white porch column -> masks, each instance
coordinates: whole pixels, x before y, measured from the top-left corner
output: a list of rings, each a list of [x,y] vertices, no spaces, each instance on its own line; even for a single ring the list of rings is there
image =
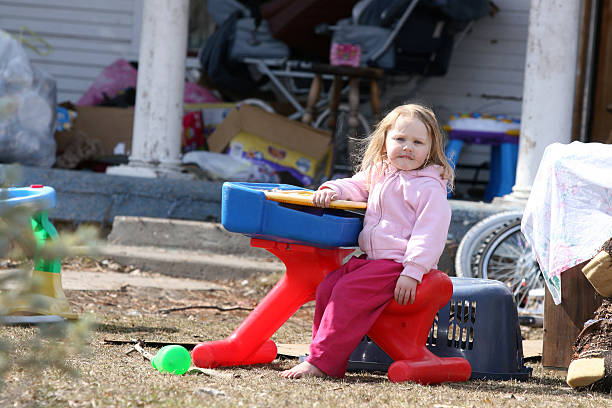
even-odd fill
[[[113,174],[146,177],[180,177],[180,164],[185,65],[188,28],[188,20],[189,0],[144,0],[143,7],[135,112],[131,154],[129,158],[129,165],[109,168],[106,173]]]
[[[528,198],[539,164],[546,146],[556,142],[567,143],[571,142],[571,135],[579,34],[581,1],[545,0],[532,0],[529,15],[528,37],[518,159],[515,185],[509,198],[524,199]]]

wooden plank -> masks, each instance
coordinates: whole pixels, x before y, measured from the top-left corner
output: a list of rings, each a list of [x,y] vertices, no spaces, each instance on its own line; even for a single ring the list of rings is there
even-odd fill
[[[525,359],[529,359],[541,357],[542,355],[543,340],[539,339],[533,340],[522,340],[523,350],[523,356]]]
[[[440,78],[440,80],[447,81],[473,81],[477,80],[485,82],[496,82],[502,84],[513,84],[521,87],[522,88],[524,80],[524,70],[490,69],[469,68],[465,67],[451,66],[448,72],[445,76]]]
[[[284,356],[291,357],[296,357],[296,358],[309,353],[309,349],[310,343],[296,344],[282,344],[278,343],[277,346],[277,353]]]
[[[545,303],[544,332],[543,344],[542,365],[545,367],[566,369],[569,365],[573,353],[572,346],[583,327],[584,322],[592,318],[594,311],[601,305],[603,298],[599,296],[581,271],[582,267],[588,262],[584,262],[563,272],[561,278],[562,301],[560,305],[555,305],[550,292],[546,288]]]
[[[58,103],[69,101],[73,103],[75,103],[80,99],[84,92],[69,91],[61,89],[58,90],[57,99]]]
[[[519,26],[528,26],[529,7],[525,10],[513,10],[501,9],[498,13],[493,16],[486,16],[482,17],[479,21],[484,21],[488,23],[492,23],[500,25]]]
[[[115,39],[122,39],[128,41],[132,41],[132,28],[119,26],[105,25],[93,25],[88,23],[70,22],[59,24],[53,22],[41,20],[34,21],[21,20],[12,20],[0,14],[0,26],[5,30],[15,32],[19,32],[21,26],[26,25],[29,29],[43,37],[50,36],[63,36],[71,38],[92,39],[104,38]]]
[[[508,40],[525,41],[527,38],[528,28],[524,26],[510,25],[498,25],[493,22],[484,20],[480,20],[475,23],[471,33],[470,32],[470,37],[488,40],[498,40],[503,39]]]
[[[117,56],[125,53],[129,53],[133,45],[130,41],[123,39],[89,39],[85,41],[81,38],[74,38],[58,37],[49,35],[44,37],[44,41],[50,44],[54,51],[59,50],[95,52],[101,54],[111,54]],[[23,36],[34,44],[40,44],[40,42],[28,35]],[[6,31],[17,38],[20,33],[14,30],[8,30]]]
[[[460,42],[457,48],[457,51],[470,50],[476,50],[484,54],[504,54],[525,56],[526,52],[526,42],[521,40],[495,39],[486,39],[473,37],[468,35]]]
[[[478,52],[478,50],[458,50],[452,54],[452,66],[462,67],[485,68],[505,69],[506,70],[524,70],[525,62],[525,55],[490,54],[483,54]]]
[[[98,66],[84,66],[76,64],[57,63],[49,62],[42,60],[32,61],[35,66],[54,76],[63,76],[81,79],[90,79],[93,83],[93,78],[98,76],[107,64]]]
[[[498,6],[501,11],[529,11],[531,2],[533,0],[495,0],[495,5]]]
[[[60,88],[65,91],[72,92],[83,92],[88,89],[94,81],[93,79],[77,79],[73,77],[67,76],[57,76],[57,75],[53,77],[56,79],[58,88]]]
[[[112,39],[108,40],[101,40],[91,39],[87,41],[81,40],[83,39],[47,36],[45,39],[55,50],[63,50],[84,51],[108,54],[116,56],[130,51],[132,46],[132,42],[125,40],[116,40]]]
[[[452,113],[465,113],[476,112],[490,114],[504,114],[520,118],[522,105],[521,101],[510,100],[498,98],[484,98],[477,96],[468,97],[464,96],[441,94],[427,93],[420,93],[416,95],[416,99],[421,101],[426,104],[433,106],[437,114],[442,120],[446,120]]]
[[[76,1],[72,0],[7,0],[3,1],[0,1],[0,14],[2,14],[3,6],[8,6],[12,5],[17,6],[28,6],[33,8],[40,7],[51,7],[59,9],[66,9],[92,11],[117,11],[119,10],[128,12],[132,10],[134,0],[106,0],[102,1],[96,0],[80,0]]]
[[[599,37],[599,43],[596,72],[594,87],[594,99],[592,108],[591,132],[589,141],[596,142],[612,143],[612,4],[609,2],[604,2],[601,13],[600,21],[601,25]]]
[[[439,81],[429,81],[420,91],[424,93],[429,93],[457,95],[474,96],[497,96],[521,99],[523,91],[522,86],[511,84],[504,84],[495,82],[473,81],[447,81],[443,79]]]
[[[13,20],[25,21],[24,25],[30,25],[32,21],[41,20],[59,22],[77,22],[95,24],[116,25],[131,26],[132,22],[132,15],[121,10],[97,11],[70,8],[38,7],[33,7],[9,5],[0,5],[0,11],[5,18]]]
[[[118,57],[111,54],[107,54],[89,53],[76,51],[54,50],[51,54],[44,56],[40,56],[32,52],[28,52],[31,61],[36,63],[44,61],[48,63],[64,63],[77,64],[83,66],[87,66],[104,67],[118,58]]]

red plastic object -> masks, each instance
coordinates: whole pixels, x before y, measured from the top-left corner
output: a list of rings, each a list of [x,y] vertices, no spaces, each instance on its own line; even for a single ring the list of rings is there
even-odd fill
[[[445,382],[454,382],[467,381],[471,374],[471,366],[466,359],[458,357],[440,358],[429,351],[425,345],[434,320],[436,313],[450,301],[453,293],[452,283],[449,277],[441,271],[431,270],[423,279],[417,290],[416,303],[400,306],[394,299],[385,309],[368,333],[369,337],[395,361],[388,369],[388,378],[393,382],[411,381],[422,384],[435,384]]]
[[[264,363],[269,363],[276,358],[276,346],[270,338],[282,325],[293,314],[305,303],[314,299],[317,286],[327,274],[341,266],[343,259],[355,249],[344,248],[325,249],[302,245],[282,243],[253,238],[250,242],[252,246],[266,249],[282,260],[286,267],[286,273],[283,277],[229,337],[223,340],[201,343],[192,350],[192,360],[195,365],[202,368],[209,368]]]
[[[41,188],[45,187],[41,184],[34,184],[29,187],[31,188]]]
[[[299,307],[315,298],[316,288],[326,275],[341,266],[342,260],[354,250],[345,248],[325,249],[302,245],[282,243],[253,238],[251,246],[265,248],[284,262],[287,271],[285,275],[241,324],[227,339],[198,344],[192,351],[192,360],[195,365],[203,368],[268,363],[276,358],[276,345],[270,338]],[[437,311],[450,301],[453,293],[452,282],[445,273],[432,269],[423,279],[418,288],[416,302],[402,307],[393,299],[368,333],[369,337],[394,360],[388,371],[388,377],[393,382],[411,381],[422,384],[467,381],[471,374],[471,367],[466,359],[456,357],[450,358],[437,357],[427,349],[426,342]]]

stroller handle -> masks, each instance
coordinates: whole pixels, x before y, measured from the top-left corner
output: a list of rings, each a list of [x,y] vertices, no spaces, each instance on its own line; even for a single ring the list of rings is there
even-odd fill
[[[412,0],[409,6],[405,10],[389,36],[385,42],[382,46],[378,51],[374,52],[367,62],[368,66],[372,65],[391,45],[395,39],[404,24],[416,6],[419,0]],[[390,10],[385,10],[381,16],[383,20],[388,20],[393,13],[390,12]],[[400,7],[393,7],[393,11],[397,10]]]

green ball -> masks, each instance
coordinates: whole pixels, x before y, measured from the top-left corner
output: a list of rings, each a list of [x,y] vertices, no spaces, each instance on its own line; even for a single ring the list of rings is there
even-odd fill
[[[191,364],[191,357],[189,352],[185,347],[178,345],[169,345],[163,347],[159,350],[151,361],[153,367],[160,372],[168,372],[177,375],[182,375],[187,372]]]

